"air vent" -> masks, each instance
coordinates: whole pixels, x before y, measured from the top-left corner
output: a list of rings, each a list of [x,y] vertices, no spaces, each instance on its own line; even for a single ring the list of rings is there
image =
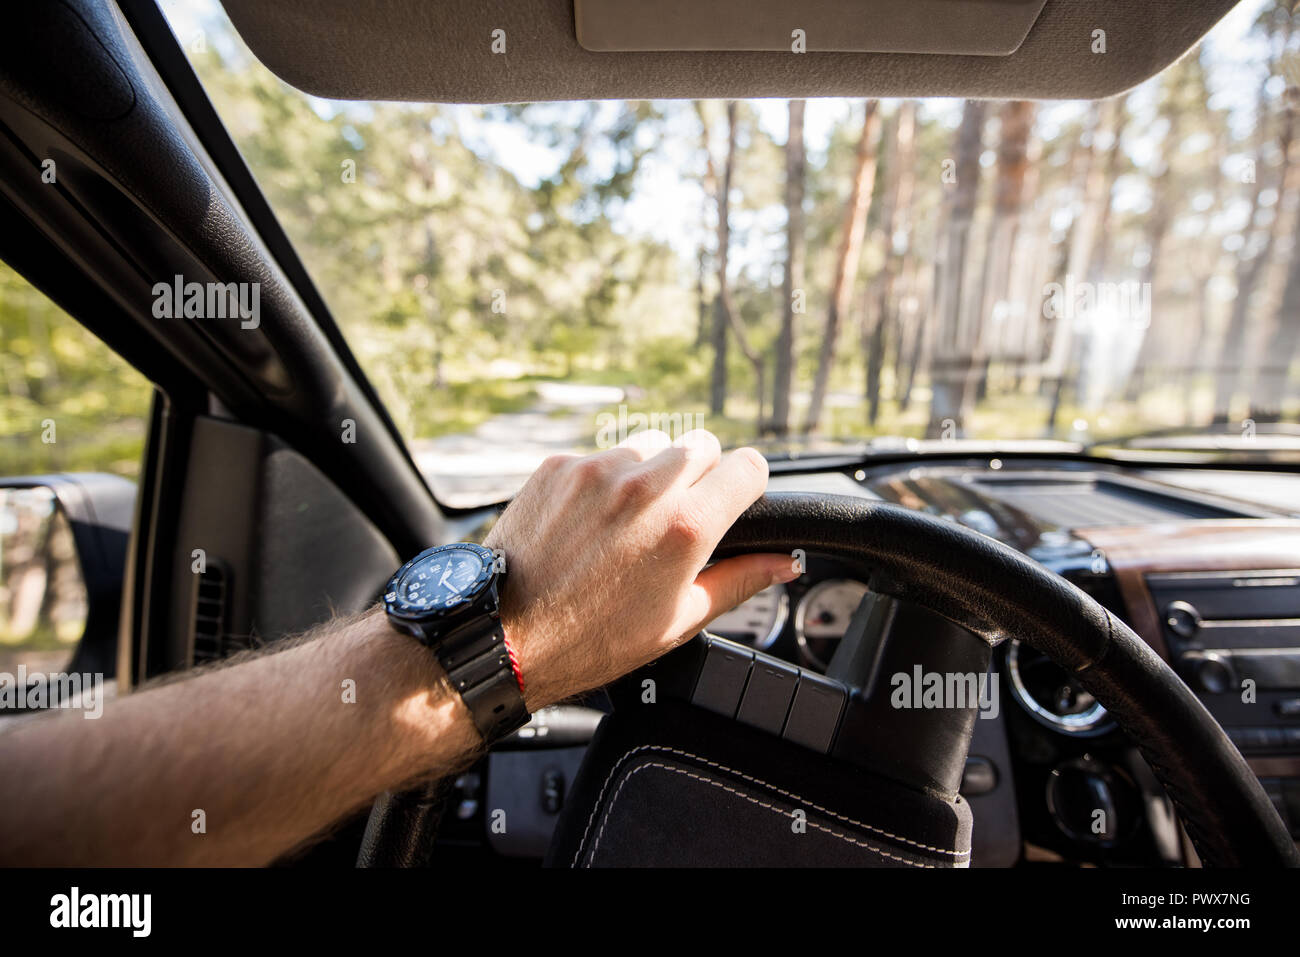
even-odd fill
[[[1105,733],[1115,726],[1106,710],[1073,676],[1069,675],[1046,656],[1018,640],[1009,642],[1006,660],[1013,696],[1034,720],[1056,731],[1073,736],[1088,737]]]
[[[192,625],[191,645],[193,649],[193,661],[195,665],[224,658],[244,648],[244,644],[234,639],[228,634],[229,584],[228,572],[220,562],[209,559],[205,571],[196,575],[191,617]]]
[[[1103,478],[1045,478],[1028,477],[1011,479],[983,479],[978,484],[985,493],[1039,520],[1064,528],[1075,528],[1119,524],[1141,524],[1184,519],[1224,519],[1250,517],[1242,513],[1150,489]]]

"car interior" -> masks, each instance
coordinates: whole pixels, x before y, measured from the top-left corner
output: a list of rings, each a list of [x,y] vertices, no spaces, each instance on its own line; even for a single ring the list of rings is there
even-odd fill
[[[1277,420],[1089,438],[934,434],[769,449],[769,491],[726,534],[715,556],[788,551],[802,563],[798,579],[760,592],[676,651],[604,689],[541,711],[462,774],[417,791],[389,794],[279,867],[853,866],[1022,868],[1298,866],[1300,848],[1300,374],[1291,374]],[[398,565],[433,544],[483,540],[511,493],[443,494],[341,317],[327,301],[196,68],[176,22],[156,0],[51,0],[9,6],[0,45],[0,260],[149,381],[152,397],[135,481],[84,468],[3,477],[0,496],[44,488],[68,523],[86,586],[84,627],[71,668],[105,673],[118,694],[373,606]],[[222,0],[214,7],[262,67],[312,102],[497,105],[620,101],[855,100],[1109,101],[1185,62],[1238,0],[866,0],[862,2],[506,0]],[[173,278],[260,288],[258,322],[157,319],[155,284]],[[929,705],[930,676],[971,676],[958,706]]]

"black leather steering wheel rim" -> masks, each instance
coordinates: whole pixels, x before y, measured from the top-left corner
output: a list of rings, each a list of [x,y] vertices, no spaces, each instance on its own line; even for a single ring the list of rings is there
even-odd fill
[[[1010,547],[957,524],[894,505],[861,498],[818,494],[770,493],[745,512],[722,539],[714,557],[798,548],[856,560],[873,569],[872,589],[921,605],[995,644],[1014,637],[1026,642],[1072,673],[1107,710],[1140,750],[1173,802],[1204,866],[1218,867],[1300,866],[1300,853],[1259,782],[1235,746],[1193,692],[1144,641],[1106,609],[1076,587]]]

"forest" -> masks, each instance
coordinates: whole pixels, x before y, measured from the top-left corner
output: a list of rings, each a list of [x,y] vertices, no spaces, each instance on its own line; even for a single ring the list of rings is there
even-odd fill
[[[1092,103],[909,100],[573,103],[485,107],[317,101],[283,84],[253,59],[218,9],[205,6],[176,31],[210,96],[403,434],[414,443],[473,432],[496,417],[537,408],[548,382],[616,387],[631,410],[698,416],[726,441],[779,450],[884,436],[1089,439],[1216,424],[1233,433],[1271,421],[1295,422],[1300,401],[1300,148],[1295,147],[1300,38],[1288,4],[1255,0],[1180,62],[1123,97]],[[7,268],[0,267],[0,466],[7,472],[89,467],[133,474],[149,387]],[[59,423],[58,443],[37,441],[46,419]]]

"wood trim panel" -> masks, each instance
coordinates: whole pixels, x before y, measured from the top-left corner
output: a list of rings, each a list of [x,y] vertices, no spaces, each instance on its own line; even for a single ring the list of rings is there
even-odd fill
[[[1300,756],[1272,756],[1270,757],[1247,757],[1246,761],[1249,767],[1260,777],[1300,777]]]
[[[1158,611],[1144,577],[1149,573],[1238,571],[1300,568],[1300,520],[1251,520],[1170,522],[1135,526],[1112,526],[1077,529],[1074,533],[1102,552],[1114,575],[1129,616],[1129,624],[1160,656],[1169,660]]]

